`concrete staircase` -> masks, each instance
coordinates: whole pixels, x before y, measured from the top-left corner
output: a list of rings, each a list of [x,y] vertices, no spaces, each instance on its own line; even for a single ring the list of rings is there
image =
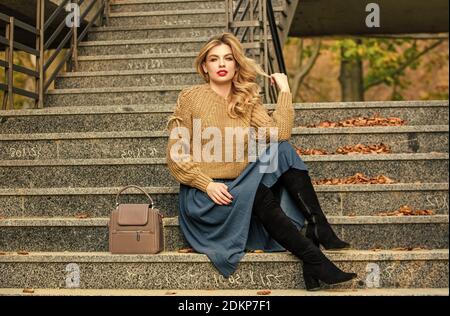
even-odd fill
[[[223,0],[144,0],[122,1],[112,1],[110,26],[96,28],[88,34],[89,40],[80,46],[79,72],[61,74],[46,99],[47,108],[39,110],[2,111],[0,118],[0,295],[24,295],[22,288],[35,288],[37,295],[102,295],[106,294],[163,295],[166,288],[194,295],[254,295],[257,289],[274,289],[273,295],[312,295],[304,291],[300,261],[289,253],[250,253],[245,256],[236,273],[228,279],[223,278],[203,254],[177,252],[187,246],[178,226],[178,184],[171,176],[165,164],[165,147],[167,142],[166,121],[174,109],[176,97],[182,88],[202,82],[192,67],[193,58],[205,39],[224,29]],[[352,244],[353,250],[325,252],[343,269],[358,272],[359,278],[354,283],[317,293],[321,295],[448,295],[448,113],[448,101],[412,101],[406,102],[315,103],[295,104],[296,120],[291,142],[304,148],[320,148],[331,152],[343,145],[384,143],[391,147],[393,154],[303,156],[313,179],[351,176],[360,171],[368,176],[385,175],[395,180],[395,184],[375,185],[321,185],[315,187],[321,203],[337,233]],[[164,215],[166,250],[159,255],[112,255],[108,253],[107,223],[118,188],[129,184],[140,185],[147,189]],[[358,116],[370,116],[377,113],[384,117],[397,116],[407,121],[407,126],[324,129],[304,127],[326,120],[335,121]],[[428,216],[378,216],[380,212],[392,211],[406,204],[416,209],[433,209],[437,214]],[[139,191],[129,190],[122,197],[122,202],[141,203],[145,201]],[[273,1],[279,19],[283,16],[283,1]],[[73,280],[79,271],[79,284]]]

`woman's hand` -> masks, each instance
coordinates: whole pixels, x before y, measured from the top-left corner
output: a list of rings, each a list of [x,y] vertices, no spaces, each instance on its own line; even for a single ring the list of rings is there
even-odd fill
[[[287,75],[283,73],[275,73],[270,76],[271,78],[271,85],[276,84],[281,92],[290,92],[290,89]]]
[[[223,183],[217,182],[210,182],[207,187],[207,193],[210,198],[217,204],[222,205],[227,205],[232,202],[233,197],[232,196],[228,191],[228,187]]]

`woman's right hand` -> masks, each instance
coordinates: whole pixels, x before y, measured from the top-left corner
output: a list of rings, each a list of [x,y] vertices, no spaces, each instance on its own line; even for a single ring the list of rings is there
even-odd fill
[[[227,205],[232,202],[233,197],[232,196],[228,191],[228,187],[223,183],[217,182],[210,182],[206,188],[208,196],[217,204],[222,205]]]

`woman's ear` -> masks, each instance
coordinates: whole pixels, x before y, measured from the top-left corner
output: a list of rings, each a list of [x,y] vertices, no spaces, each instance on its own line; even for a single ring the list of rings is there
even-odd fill
[[[202,68],[204,73],[207,73],[207,69],[206,68],[205,63],[202,63]]]

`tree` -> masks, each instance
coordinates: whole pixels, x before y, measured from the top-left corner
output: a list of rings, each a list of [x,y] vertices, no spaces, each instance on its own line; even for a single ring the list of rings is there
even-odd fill
[[[420,58],[444,42],[445,39],[434,40],[430,44],[430,40],[425,40],[425,45],[419,45],[419,39],[398,39],[376,38],[370,38],[368,39],[347,39],[336,42],[332,49],[340,54],[341,60],[341,70],[339,79],[342,93],[341,97],[342,101],[364,101],[364,92],[377,85],[384,84],[392,87],[392,100],[402,100],[401,91],[411,83],[406,81],[404,77],[406,68],[416,69],[420,64]],[[363,65],[363,61],[367,61],[367,71],[364,75]]]

